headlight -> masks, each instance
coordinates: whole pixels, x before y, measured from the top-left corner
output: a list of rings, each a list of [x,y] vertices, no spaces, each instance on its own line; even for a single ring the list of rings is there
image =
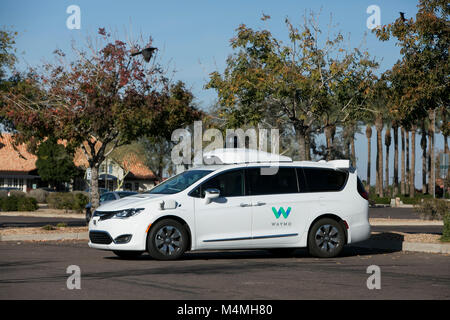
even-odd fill
[[[128,218],[134,216],[138,214],[145,209],[143,208],[134,208],[132,209],[127,209],[119,211],[114,214],[114,218]]]

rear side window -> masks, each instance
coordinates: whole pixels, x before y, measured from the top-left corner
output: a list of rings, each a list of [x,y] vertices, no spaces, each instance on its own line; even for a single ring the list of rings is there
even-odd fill
[[[348,173],[344,171],[334,170],[330,169],[314,168],[303,168],[304,175],[306,182],[307,187],[309,192],[328,192],[339,191],[343,189],[347,181]]]
[[[295,168],[287,168],[279,167],[277,173],[273,175],[261,175],[261,168],[250,168],[246,170],[246,182],[248,193],[251,195],[284,194],[289,193],[298,193],[298,187]]]

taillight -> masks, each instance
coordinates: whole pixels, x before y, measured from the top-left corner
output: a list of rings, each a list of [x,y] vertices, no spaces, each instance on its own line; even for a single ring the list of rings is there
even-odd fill
[[[363,198],[368,201],[369,199],[369,195],[367,191],[365,190],[364,186],[358,176],[357,183],[357,188],[358,192],[362,198]]]
[[[359,193],[365,200],[369,200],[369,196],[368,192],[364,191]]]

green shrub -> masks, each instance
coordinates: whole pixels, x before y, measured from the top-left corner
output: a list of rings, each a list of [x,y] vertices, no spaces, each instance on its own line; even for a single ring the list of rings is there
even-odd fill
[[[425,199],[414,206],[415,210],[419,213],[421,218],[427,220],[439,220],[443,219],[450,211],[450,202],[445,200],[435,199]]]
[[[391,199],[389,198],[391,197],[379,197],[375,194],[371,194],[369,197],[369,201],[372,203],[379,204],[390,204]]]
[[[50,193],[47,198],[47,202],[49,207],[55,209],[76,210],[74,211],[83,212],[84,208],[89,201],[89,199],[84,193],[80,192],[70,192],[66,193]]]
[[[55,226],[58,228],[66,228],[68,225],[65,223],[59,223]]]
[[[46,203],[46,200],[49,194],[49,192],[45,190],[39,189],[34,189],[29,192],[27,196],[31,197],[36,199],[38,203]]]
[[[443,231],[442,234],[441,241],[449,242],[450,240],[450,213],[447,212],[444,217],[443,221],[444,221]]]
[[[8,191],[4,190],[0,190],[0,199],[8,197]]]
[[[1,210],[4,211],[17,211],[18,209],[18,197],[14,196],[9,196],[11,197],[2,198],[1,205]]]
[[[41,228],[44,230],[50,231],[52,230],[56,230],[56,227],[55,227],[51,225],[46,225]]]
[[[33,211],[37,210],[38,207],[37,202],[34,198],[30,198],[22,196],[18,197],[19,196],[9,196],[11,197],[1,198],[0,201],[0,207],[1,211],[9,212],[10,211]]]
[[[34,211],[38,209],[37,201],[35,198],[25,197],[19,197],[18,200],[17,207],[17,211]]]

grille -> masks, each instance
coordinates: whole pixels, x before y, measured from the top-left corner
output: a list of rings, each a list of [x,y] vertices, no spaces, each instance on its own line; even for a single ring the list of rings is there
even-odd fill
[[[112,242],[112,238],[111,237],[107,232],[101,231],[90,231],[89,234],[90,241],[93,243],[100,244],[109,244]]]

